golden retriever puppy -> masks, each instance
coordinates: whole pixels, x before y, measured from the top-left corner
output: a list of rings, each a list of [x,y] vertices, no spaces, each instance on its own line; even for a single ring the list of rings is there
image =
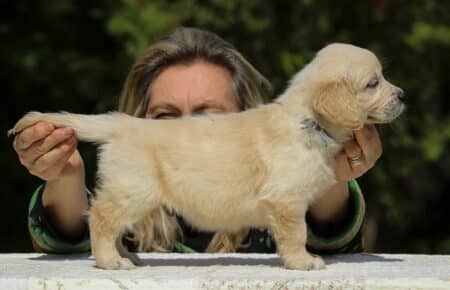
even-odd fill
[[[286,268],[307,270],[325,268],[322,258],[309,255],[305,247],[307,237],[305,214],[311,201],[335,183],[335,155],[341,148],[341,144],[353,136],[352,131],[370,123],[386,123],[396,118],[405,109],[402,101],[403,91],[383,78],[381,65],[372,52],[348,44],[333,44],[322,49],[304,69],[295,75],[286,91],[272,103],[239,113],[219,114],[173,120],[156,120],[135,118],[121,113],[88,116],[75,114],[30,112],[21,119],[9,133],[17,133],[38,121],[48,121],[59,127],[72,127],[79,139],[102,144],[99,152],[98,179],[96,194],[89,212],[89,222],[93,254],[98,267],[106,269],[132,269],[139,260],[122,248],[120,236],[149,212],[162,205],[174,210],[196,228],[209,231],[236,232],[244,228],[265,226],[272,230],[279,254]]]

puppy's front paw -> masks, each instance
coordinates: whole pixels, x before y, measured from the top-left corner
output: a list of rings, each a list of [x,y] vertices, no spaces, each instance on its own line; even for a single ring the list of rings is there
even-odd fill
[[[317,270],[324,269],[326,264],[325,263],[321,257],[308,255],[309,256],[303,255],[302,256],[294,258],[287,259],[284,263],[284,264],[287,269],[306,270]]]
[[[136,268],[136,265],[127,258],[120,258],[118,259],[114,259],[107,261],[103,261],[101,262],[97,260],[96,265],[99,269],[100,268],[108,270],[120,270],[118,269],[127,270]]]

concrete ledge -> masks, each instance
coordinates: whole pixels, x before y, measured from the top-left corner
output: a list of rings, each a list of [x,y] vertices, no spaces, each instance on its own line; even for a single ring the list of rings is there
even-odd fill
[[[363,254],[339,255],[326,257],[327,266],[326,270],[309,272],[281,269],[279,256],[264,254],[171,254],[144,253],[139,255],[146,265],[134,270],[107,271],[94,268],[94,259],[88,255],[5,254],[0,254],[0,289],[16,290],[15,289],[187,289],[450,289],[450,256]]]

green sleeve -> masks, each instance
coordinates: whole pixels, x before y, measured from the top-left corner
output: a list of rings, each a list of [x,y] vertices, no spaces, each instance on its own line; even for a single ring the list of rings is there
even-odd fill
[[[335,224],[331,224],[325,229],[314,226],[314,222],[308,221],[308,235],[307,246],[310,251],[318,253],[328,254],[359,252],[363,251],[362,242],[362,231],[361,231],[365,213],[365,203],[363,195],[359,186],[356,180],[352,180],[348,183],[350,195],[349,206],[350,210],[346,218],[343,220]]]
[[[34,248],[40,252],[60,254],[86,252],[90,250],[89,232],[86,224],[83,235],[77,240],[71,240],[65,237],[51,226],[48,220],[45,209],[42,204],[42,193],[46,184],[43,184],[36,189],[31,198],[28,211],[28,228]],[[87,193],[90,197],[91,194],[87,189]]]

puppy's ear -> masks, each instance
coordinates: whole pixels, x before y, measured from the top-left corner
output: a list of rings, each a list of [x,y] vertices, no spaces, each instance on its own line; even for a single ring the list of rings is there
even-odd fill
[[[319,90],[313,101],[313,108],[315,112],[327,122],[331,124],[346,128],[357,129],[362,128],[366,117],[363,109],[354,97],[354,94],[348,84],[341,82],[334,82],[323,85]]]

